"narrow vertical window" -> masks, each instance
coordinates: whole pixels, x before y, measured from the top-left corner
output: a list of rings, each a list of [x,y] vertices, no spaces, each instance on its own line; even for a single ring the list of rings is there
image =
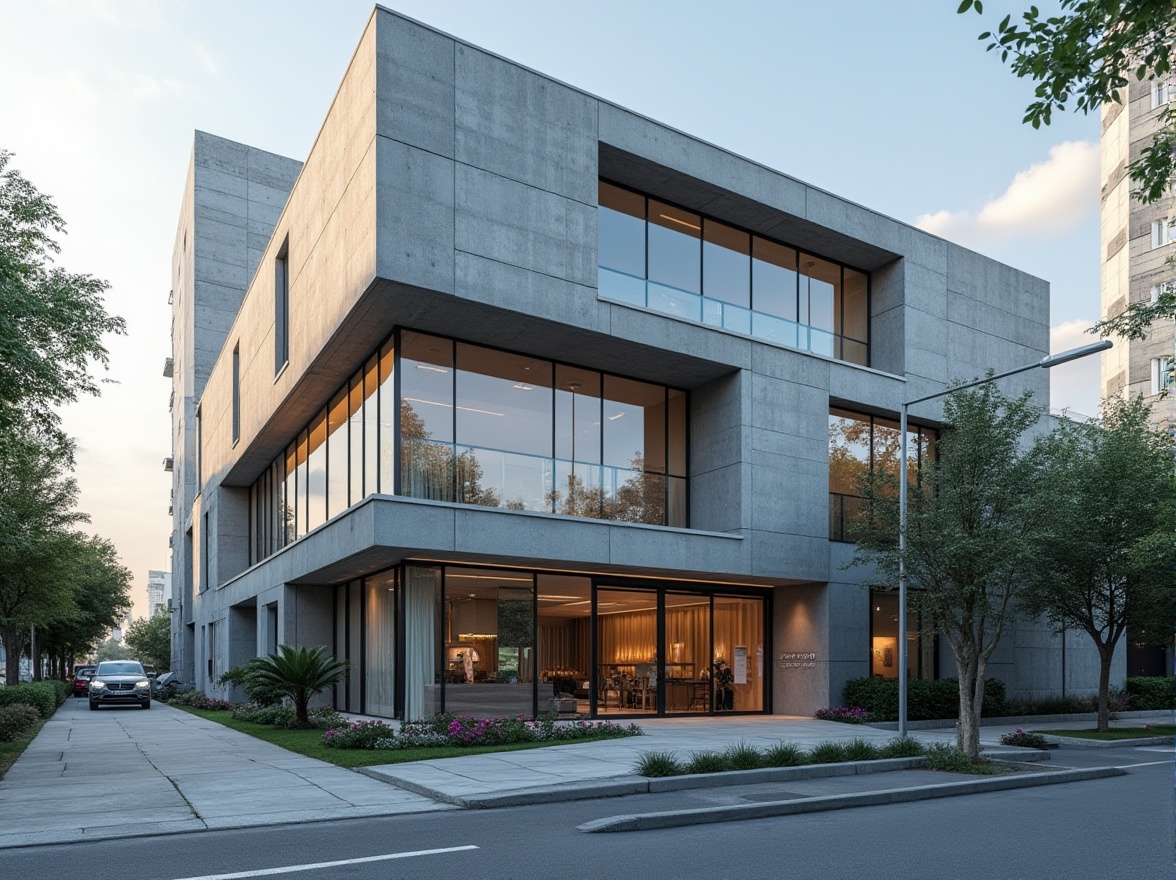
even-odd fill
[[[234,445],[239,441],[240,435],[240,354],[238,345],[233,349],[232,360],[232,441]]]
[[[275,261],[275,376],[289,361],[289,284],[288,261],[288,238],[283,243]]]
[[[201,591],[207,590],[210,584],[209,569],[209,515],[206,511],[202,517],[200,541],[200,587]]]
[[[197,408],[195,416],[196,420],[195,466],[196,493],[200,494],[202,490],[202,416],[201,409]]]

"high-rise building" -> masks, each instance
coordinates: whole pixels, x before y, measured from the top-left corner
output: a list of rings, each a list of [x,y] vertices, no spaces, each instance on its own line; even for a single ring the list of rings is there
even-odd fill
[[[147,594],[148,612],[149,619],[161,611],[167,612],[167,603],[171,597],[171,573],[166,571],[149,570],[146,590]]]
[[[1153,300],[1165,288],[1171,289],[1176,275],[1171,259],[1176,252],[1171,198],[1145,205],[1130,196],[1134,186],[1127,169],[1153,141],[1162,111],[1176,102],[1176,82],[1152,81],[1128,84],[1123,102],[1104,104],[1102,111],[1101,165],[1101,313],[1104,318],[1115,316],[1132,303]],[[1156,322],[1145,340],[1117,339],[1115,347],[1102,355],[1102,397],[1125,394],[1146,396],[1153,405],[1157,422],[1176,432],[1176,395],[1162,393],[1176,388],[1170,368],[1176,361],[1176,338],[1173,321]]]
[[[1049,289],[1045,282],[388,11],[375,9],[305,164],[201,132],[196,133],[173,258],[173,670],[212,693],[222,672],[281,645],[326,647],[352,667],[333,697],[338,709],[407,719],[442,711],[499,715],[534,714],[562,693],[585,715],[756,712],[803,714],[839,701],[848,679],[951,676],[951,652],[909,620],[909,669],[899,670],[897,597],[869,589],[870,570],[853,567],[845,525],[861,508],[855,476],[893,461],[901,402],[943,389],[950,380],[1039,361],[1049,350]],[[1095,688],[1098,667],[1093,648],[1020,622],[987,667],[1017,697]],[[940,402],[913,413],[911,456],[933,456]],[[1007,379],[1006,392],[1030,389],[1047,405],[1048,377],[1040,369]]]

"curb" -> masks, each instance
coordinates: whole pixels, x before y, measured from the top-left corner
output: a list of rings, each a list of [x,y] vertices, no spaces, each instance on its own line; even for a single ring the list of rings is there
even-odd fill
[[[982,718],[979,722],[979,727],[987,727],[1097,720],[1098,712],[1060,713],[1047,715],[1025,716],[1006,716]],[[908,730],[921,730],[954,729],[957,719],[938,719],[908,721]],[[1170,714],[1170,710],[1131,710],[1114,713],[1121,719],[1153,717],[1165,714]],[[880,730],[897,731],[899,722],[880,721],[865,725]]]
[[[1081,737],[1064,736],[1053,734],[1045,735],[1047,742],[1062,745],[1071,748],[1093,748],[1100,749],[1122,747],[1133,747],[1155,745],[1172,745],[1176,739],[1173,735],[1113,740],[1098,740]]]
[[[614,816],[588,822],[576,827],[580,832],[591,833],[635,831],[764,818],[859,807],[899,803],[1081,781],[1126,775],[1122,768],[1104,767],[1039,773],[1016,777],[994,778],[890,790],[754,804]]]
[[[915,757],[749,770],[652,778],[630,775],[573,783],[518,789],[505,792],[462,795],[450,794],[419,783],[389,776],[372,767],[354,768],[361,774],[437,801],[471,809],[479,809],[551,803],[702,788],[868,774],[921,767],[926,758]],[[1025,752],[1026,760],[1035,760],[1035,753]]]

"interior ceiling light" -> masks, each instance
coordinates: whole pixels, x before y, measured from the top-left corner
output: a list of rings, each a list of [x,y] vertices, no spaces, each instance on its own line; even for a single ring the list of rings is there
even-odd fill
[[[688,222],[665,214],[658,215],[663,219],[682,225],[695,230],[700,230],[700,226]]]
[[[449,373],[449,369],[426,364],[416,364],[416,369],[447,374]]]
[[[530,583],[533,579],[529,577],[516,577],[493,575],[455,574],[446,573],[446,579],[470,579],[491,580],[508,581],[525,582]]]
[[[614,421],[622,417],[625,413],[622,411],[614,415],[607,417],[609,421]]]
[[[512,387],[516,389],[527,391],[534,390],[533,387],[522,383],[515,383]]]
[[[437,406],[445,408],[452,408],[452,404],[442,402],[410,397],[404,397],[403,400],[410,402]],[[505,413],[484,410],[465,406],[457,406],[456,409],[464,411],[502,417]]]

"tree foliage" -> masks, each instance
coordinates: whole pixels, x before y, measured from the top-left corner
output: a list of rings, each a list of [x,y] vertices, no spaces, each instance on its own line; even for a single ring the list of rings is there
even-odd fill
[[[1176,486],[1173,479],[1170,438],[1149,426],[1150,409],[1139,396],[1129,400],[1114,398],[1105,402],[1101,419],[1088,423],[1063,423],[1042,444],[1044,459],[1042,494],[1049,502],[1043,505],[1042,527],[1035,546],[1034,577],[1021,602],[1028,612],[1045,615],[1056,628],[1079,628],[1091,637],[1100,655],[1099,730],[1109,728],[1108,694],[1110,669],[1115,650],[1128,628],[1166,629],[1171,638],[1176,559]]]
[[[125,321],[106,312],[102,297],[108,284],[88,274],[71,274],[52,262],[60,247],[53,236],[64,232],[65,224],[51,200],[10,165],[12,153],[0,149],[0,430],[10,431],[26,417],[54,427],[58,420],[51,407],[76,400],[80,394],[97,394],[100,388],[90,370],[94,362],[106,368],[109,356],[102,340],[107,333],[125,333]]]
[[[994,29],[980,34],[989,51],[997,52],[1017,76],[1036,82],[1034,99],[1027,107],[1023,121],[1037,127],[1050,124],[1053,110],[1065,111],[1070,104],[1085,114],[1109,103],[1123,103],[1129,83],[1170,78],[1176,53],[1176,8],[1171,0],[1060,0],[1060,15],[1045,15],[1034,5],[1017,19],[1007,14]],[[1153,139],[1127,168],[1135,188],[1131,195],[1147,205],[1172,194],[1176,180],[1176,113],[1168,102],[1157,113],[1157,128]],[[1092,328],[1098,333],[1142,340],[1156,319],[1176,317],[1176,292],[1169,291],[1156,302],[1133,302],[1122,313],[1105,318]],[[962,0],[957,11],[984,13],[981,0]]]
[[[1014,600],[1033,563],[1031,537],[1036,524],[1035,489],[1038,479],[1038,455],[1023,448],[1022,437],[1039,418],[1027,395],[1011,400],[990,384],[949,395],[944,404],[945,426],[939,438],[937,460],[926,461],[909,489],[906,552],[899,552],[898,468],[874,470],[865,477],[861,493],[866,499],[867,513],[850,531],[857,543],[856,564],[874,564],[877,586],[897,588],[901,563],[905,563],[910,608],[946,640],[957,663],[960,699],[959,745],[972,759],[979,756],[979,722],[984,695],[986,665],[1014,611]]]
[[[132,655],[142,663],[155,666],[158,672],[169,668],[171,660],[171,616],[165,612],[157,612],[154,616],[134,621],[127,630],[124,640]]]

